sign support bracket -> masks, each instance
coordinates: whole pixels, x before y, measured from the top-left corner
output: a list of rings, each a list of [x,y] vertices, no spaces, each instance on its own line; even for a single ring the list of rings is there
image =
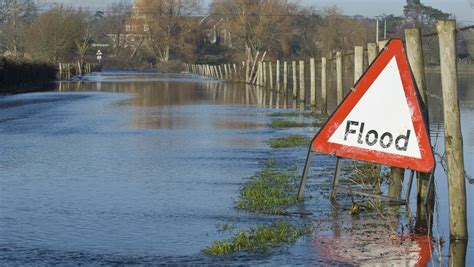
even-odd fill
[[[333,182],[331,197],[334,201],[336,198],[339,181],[339,179],[341,164],[340,159],[342,159],[338,156],[337,155],[336,164],[336,168],[334,177]]]
[[[297,199],[303,199],[304,197],[304,192],[305,186],[307,179],[308,174],[311,160],[312,160],[312,147],[311,144],[308,150],[306,159],[303,173],[302,178],[300,182],[298,193],[297,197],[299,198]]]
[[[391,203],[396,203],[404,205],[408,204],[410,197],[414,178],[416,171],[411,170],[407,191],[406,198],[404,199],[399,199],[387,196],[366,192],[359,190],[353,189],[349,187],[345,187],[339,186],[339,182],[341,166],[341,157],[337,156],[336,161],[336,166],[334,175],[333,180],[331,196],[331,200],[336,200],[338,190],[348,192],[352,194],[356,194],[361,196],[368,197],[376,198],[387,201]],[[304,199],[304,193],[305,185],[307,181],[309,169],[313,154],[311,146],[308,151],[303,172],[302,178],[300,182],[298,193],[298,199]],[[431,175],[430,182],[430,188],[433,181],[433,175]],[[427,192],[430,194],[430,191]]]

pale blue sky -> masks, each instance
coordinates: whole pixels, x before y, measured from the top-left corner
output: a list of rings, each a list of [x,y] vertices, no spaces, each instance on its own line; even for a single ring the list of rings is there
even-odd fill
[[[296,2],[301,2],[305,4],[316,6],[318,9],[325,6],[336,5],[340,7],[346,15],[354,15],[375,16],[383,14],[390,14],[401,15],[406,1],[404,0],[293,0]],[[474,0],[421,0],[422,3],[429,5],[455,15],[457,19],[465,24],[474,24]],[[82,6],[94,9],[103,9],[109,4],[116,0],[36,0],[39,2],[52,2],[56,1],[77,6]],[[203,0],[206,5],[211,1],[209,0]]]

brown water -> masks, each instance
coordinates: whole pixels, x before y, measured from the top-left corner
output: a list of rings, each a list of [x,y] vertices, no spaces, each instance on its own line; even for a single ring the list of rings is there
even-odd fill
[[[0,96],[0,214],[0,263],[5,265],[94,264],[226,264],[311,265],[328,263],[348,265],[363,263],[371,265],[379,263],[409,264],[416,262],[417,253],[392,253],[400,245],[352,240],[346,233],[367,225],[368,218],[352,218],[345,209],[333,210],[327,197],[335,158],[319,154],[311,171],[307,194],[311,196],[301,208],[314,214],[306,218],[287,218],[293,221],[314,223],[317,227],[312,238],[301,238],[294,246],[283,247],[265,255],[237,255],[227,258],[211,258],[200,252],[214,240],[225,238],[217,229],[215,225],[231,222],[240,227],[271,222],[278,218],[237,212],[233,207],[241,185],[258,170],[266,159],[273,158],[285,166],[297,166],[300,173],[305,157],[305,148],[271,150],[266,142],[271,137],[294,133],[312,136],[318,129],[311,128],[274,130],[266,126],[272,119],[268,114],[294,106],[290,99],[245,85],[224,83],[186,74],[164,75],[151,72],[127,72],[106,71],[93,74],[80,81],[59,83],[50,92]],[[474,85],[472,75],[461,75],[460,87],[466,171],[474,176]],[[442,121],[439,74],[428,74],[430,116],[433,141],[439,154],[443,154]],[[449,240],[447,190],[446,175],[439,167],[436,176],[438,205],[434,232]],[[467,184],[471,240],[466,251],[467,264],[474,262],[474,181]],[[369,251],[377,251],[381,254],[372,261],[363,260]],[[447,263],[449,244],[444,243],[441,260]],[[435,265],[437,251],[433,249]],[[350,200],[342,198],[343,204]],[[408,231],[398,230],[402,235]],[[334,109],[334,101],[329,106]]]

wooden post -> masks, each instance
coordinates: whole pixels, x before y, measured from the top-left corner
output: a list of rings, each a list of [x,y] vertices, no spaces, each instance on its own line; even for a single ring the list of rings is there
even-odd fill
[[[361,46],[356,46],[354,50],[354,83],[356,83],[362,75],[363,73],[363,47]]]
[[[245,81],[246,83],[250,83],[251,80],[250,75],[250,60],[248,60],[246,61],[245,70]]]
[[[296,100],[297,98],[297,69],[297,65],[296,61],[292,61],[292,66],[293,86],[292,91],[293,89],[293,99]]]
[[[258,62],[257,69],[257,74],[256,72],[257,78],[257,80],[256,85],[259,86],[260,86],[260,70],[261,72],[260,66],[260,62]]]
[[[367,44],[368,54],[368,63],[371,64],[375,59],[377,55],[377,44],[375,43],[369,43]]]
[[[463,143],[462,138],[457,79],[456,28],[456,22],[453,20],[444,20],[436,22],[436,27],[439,38],[441,75],[441,79],[443,95],[445,142],[445,148],[447,167],[450,214],[450,236],[452,240],[468,240],[467,223],[465,174],[463,151]]]
[[[422,45],[421,32],[417,27],[412,29],[406,29],[405,31],[406,47],[408,60],[420,94],[420,96],[424,104],[424,108],[423,112],[427,123],[427,127],[429,132],[429,120],[428,116],[426,83]],[[434,205],[434,185],[429,190],[429,181],[430,175],[428,174],[419,173],[417,176],[417,199],[416,222],[416,229],[422,229],[424,234],[426,230],[431,229],[430,222],[432,218],[432,214]],[[425,208],[425,202],[428,203],[428,209]],[[428,197],[427,195],[428,191],[432,192]]]
[[[238,81],[238,75],[237,66],[234,62],[233,66],[234,70],[233,79],[234,81]]]
[[[254,70],[258,60],[259,52],[258,50],[255,57],[255,59],[253,59],[253,63],[252,66],[250,70],[249,78],[249,80],[250,78],[249,83],[254,83],[256,78],[257,77],[253,77],[254,73]],[[251,60],[251,56],[249,56],[249,60]]]
[[[284,63],[283,83],[283,87],[284,93],[286,96],[288,92],[288,65],[286,61]]]
[[[299,65],[300,83],[300,104],[304,105],[305,103],[305,66],[304,61],[299,61]]]
[[[315,60],[314,58],[310,58],[310,100],[311,110],[315,110],[316,104],[316,73]]]
[[[267,82],[267,63],[265,62],[263,62],[263,69],[262,67],[263,73],[263,85],[266,89],[268,83]]]
[[[321,62],[321,113],[323,114],[327,114],[327,61],[326,57],[322,57]]]
[[[337,89],[337,103],[338,105],[342,102],[344,97],[343,88],[343,69],[342,54],[339,50],[336,54],[336,69]]]
[[[219,76],[221,80],[224,80],[224,75],[222,69],[222,65],[219,65],[218,68],[219,72]]]
[[[270,90],[273,90],[273,71],[272,62],[269,62],[269,86]]]
[[[276,62],[276,88],[278,93],[280,93],[281,88],[280,75],[280,62],[278,59]]]
[[[383,50],[388,42],[388,40],[383,40],[378,42],[379,52],[382,51],[382,48]]]
[[[468,266],[469,264],[470,263],[466,264],[466,256],[467,252],[468,242],[467,240],[452,240],[450,243],[449,250],[449,254],[448,265],[446,266]]]

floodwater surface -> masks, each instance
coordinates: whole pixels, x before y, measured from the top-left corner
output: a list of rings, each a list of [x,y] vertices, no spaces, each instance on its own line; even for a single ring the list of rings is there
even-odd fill
[[[284,247],[266,255],[240,255],[224,258],[212,258],[200,252],[214,241],[224,238],[215,226],[230,222],[242,226],[272,222],[275,218],[236,211],[234,203],[242,184],[257,171],[269,156],[292,159],[292,164],[302,168],[306,148],[274,151],[267,144],[269,137],[292,133],[314,135],[317,129],[273,130],[266,125],[272,120],[268,115],[289,106],[286,98],[271,95],[241,84],[228,84],[187,74],[166,75],[152,72],[129,72],[105,71],[93,74],[75,82],[60,82],[49,92],[0,96],[0,264],[159,264],[209,264],[213,263],[268,264],[303,264],[332,263],[355,264],[357,257],[346,260],[330,258],[338,252],[329,250],[315,239],[325,239],[323,231],[313,238],[303,237],[294,246]],[[472,78],[463,77],[460,82],[466,171],[474,176],[474,92]],[[314,173],[335,166],[332,156],[317,156],[318,166],[312,167],[313,198],[305,202],[306,209],[316,214],[304,220],[315,220],[323,216],[337,222],[337,217],[326,216],[332,212],[327,199],[321,197],[315,184],[329,187],[330,175],[319,181]],[[447,190],[446,177],[442,168],[437,168],[437,212],[436,230],[445,240],[449,240]],[[431,91],[430,113],[432,124],[432,137],[439,153],[443,150],[441,107],[439,103],[440,89]],[[467,250],[467,262],[474,263],[474,183],[472,179],[467,185],[471,241]],[[443,260],[447,260],[449,245],[445,244],[442,251]],[[436,75],[428,79],[434,88],[439,85]],[[321,208],[322,203],[329,208]]]

